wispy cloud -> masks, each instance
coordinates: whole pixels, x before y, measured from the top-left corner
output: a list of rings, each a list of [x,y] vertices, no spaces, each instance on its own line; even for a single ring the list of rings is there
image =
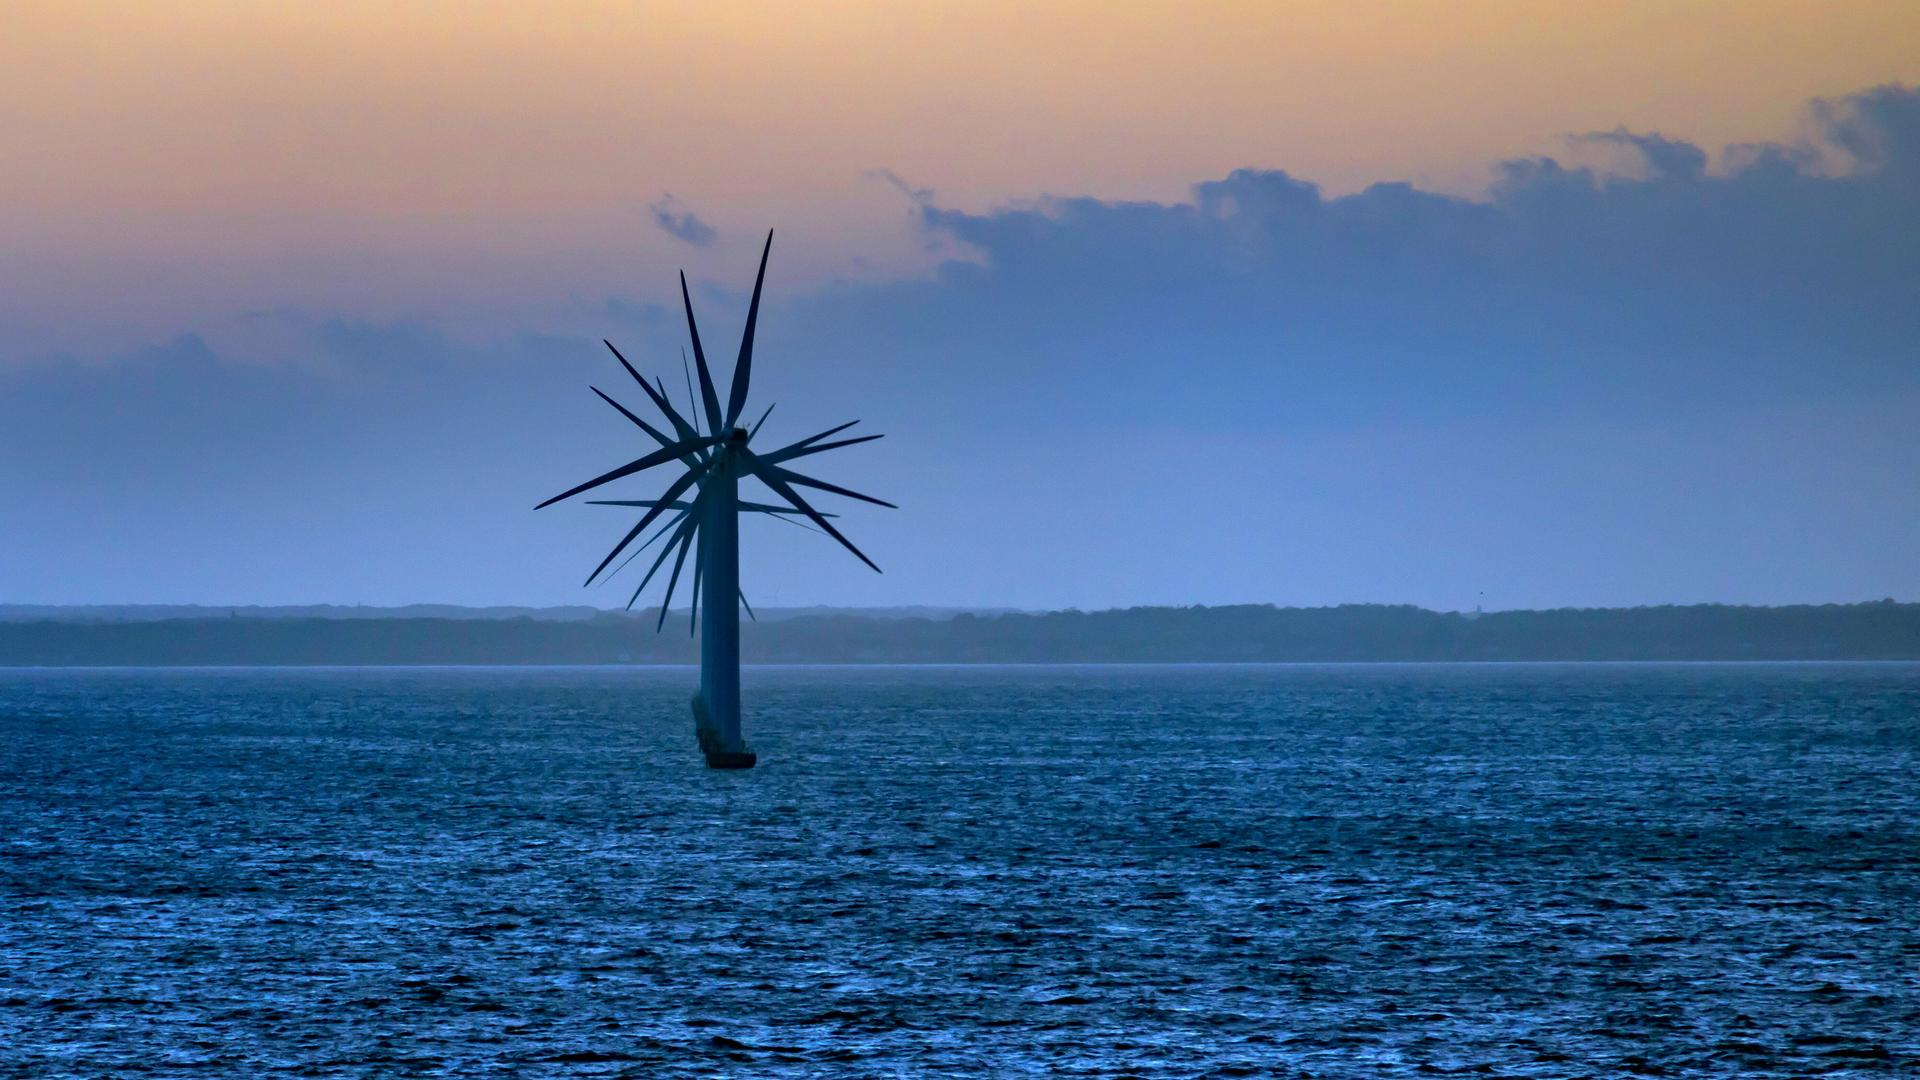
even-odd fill
[[[864,175],[869,179],[877,180],[888,185],[906,196],[915,203],[922,206],[930,205],[934,202],[936,194],[931,187],[917,187],[910,184],[891,168],[878,167],[867,170]]]
[[[716,229],[702,220],[678,198],[670,193],[665,193],[648,207],[656,224],[670,235],[688,244],[699,247],[709,247],[717,237]]]

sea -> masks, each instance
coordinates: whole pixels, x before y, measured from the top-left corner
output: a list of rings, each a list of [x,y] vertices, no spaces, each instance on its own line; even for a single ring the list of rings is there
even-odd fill
[[[0,1076],[754,1076],[1519,1077],[1920,1075],[1920,664],[751,667],[744,676],[752,771],[708,771],[691,734],[692,669],[674,667],[0,670]]]

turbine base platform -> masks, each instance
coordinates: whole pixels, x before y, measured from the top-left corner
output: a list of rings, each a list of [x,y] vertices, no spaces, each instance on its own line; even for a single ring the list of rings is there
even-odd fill
[[[696,739],[710,769],[743,769],[755,767],[757,755],[736,739],[730,742],[715,728],[703,697],[696,692],[692,700]]]

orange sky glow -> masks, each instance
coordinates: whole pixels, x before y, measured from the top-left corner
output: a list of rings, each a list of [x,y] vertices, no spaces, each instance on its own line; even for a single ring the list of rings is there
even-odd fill
[[[0,35],[0,221],[40,293],[23,302],[44,316],[85,285],[191,307],[220,297],[260,304],[298,286],[317,302],[378,306],[396,291],[427,307],[580,287],[578,281],[658,266],[733,267],[760,228],[777,222],[795,242],[789,270],[799,281],[905,271],[923,258],[907,228],[904,197],[871,174],[882,167],[966,209],[1049,193],[1167,199],[1240,166],[1280,167],[1339,193],[1391,178],[1471,193],[1499,158],[1558,149],[1563,133],[1618,126],[1660,130],[1706,145],[1791,136],[1806,100],[1888,81],[1920,81],[1920,6],[1909,2],[1567,3],[1054,3],[564,4],[343,2],[305,5],[220,2],[100,4],[10,3]],[[670,191],[722,232],[714,249],[695,250],[650,227],[644,205]],[[384,268],[379,283],[337,268],[371,260]],[[191,282],[159,283],[160,270],[184,266]]]

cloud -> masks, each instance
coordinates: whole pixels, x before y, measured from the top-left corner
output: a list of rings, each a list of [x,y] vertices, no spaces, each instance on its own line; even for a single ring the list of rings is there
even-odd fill
[[[1842,99],[1815,101],[1813,114],[1825,139],[1848,153],[1864,170],[1911,179],[1920,174],[1920,91],[1899,85],[1884,85]]]
[[[858,416],[891,436],[822,467],[825,478],[902,502],[900,514],[860,516],[855,539],[889,569],[884,579],[852,573],[831,546],[755,545],[748,579],[791,590],[766,602],[939,602],[1098,606],[1124,602],[1401,600],[1492,605],[1915,596],[1920,345],[1920,93],[1887,86],[1813,105],[1806,138],[1709,152],[1676,136],[1615,129],[1574,140],[1626,160],[1617,171],[1544,156],[1499,162],[1485,197],[1468,199],[1388,182],[1339,198],[1279,169],[1239,169],[1167,202],[1056,195],[981,211],[959,210],[895,177],[924,236],[967,251],[922,279],[845,282],[807,295],[771,292],[759,326],[754,403],[780,402],[768,434],[793,439]],[[584,385],[622,396],[628,380],[594,339],[611,335],[642,368],[679,386],[680,317],[670,304],[584,301],[567,336],[474,341],[428,319],[371,322],[350,312],[301,314],[301,344],[272,365],[188,335],[106,365],[55,364],[0,375],[0,484],[31,527],[0,530],[1,591],[22,599],[559,601],[608,528],[590,514],[526,509],[560,485],[622,459],[632,434]],[[743,312],[733,295],[703,301],[708,354],[728,358]]]
[[[670,235],[695,247],[706,247],[712,245],[717,236],[716,230],[702,220],[671,193],[666,193],[659,199],[648,206],[656,225]]]
[[[1701,148],[1686,142],[1668,138],[1658,133],[1635,133],[1621,127],[1609,132],[1592,132],[1574,136],[1571,141],[1577,146],[1586,145],[1612,146],[1630,150],[1640,160],[1642,179],[1697,179],[1705,173],[1708,155]]]
[[[904,195],[915,204],[922,207],[934,205],[936,193],[932,188],[918,187],[911,185],[892,169],[881,167],[867,170],[864,175],[869,179],[878,180]]]
[[[1253,420],[1258,408],[1316,411],[1371,399],[1431,410],[1478,401],[1495,410],[1554,396],[1584,408],[1602,391],[1653,404],[1671,393],[1877,392],[1920,375],[1920,93],[1885,86],[1814,107],[1814,143],[1740,147],[1716,173],[1704,149],[1673,137],[1620,130],[1582,137],[1640,157],[1638,175],[1621,177],[1543,157],[1503,161],[1485,198],[1460,198],[1387,182],[1335,199],[1286,171],[1245,169],[1194,185],[1189,200],[1164,203],[1061,195],[976,213],[923,202],[920,225],[965,245],[977,258],[943,265],[936,280],[836,298],[821,325],[870,326],[877,355],[924,355],[913,377],[978,371],[998,356],[1029,391],[1013,401],[1056,403],[1071,388],[1083,406],[1120,414],[1143,403],[1126,388],[1160,385],[1169,366],[1184,372],[1165,407],[1184,418],[1230,414]],[[1842,151],[1854,166],[1836,174],[1819,164]]]

